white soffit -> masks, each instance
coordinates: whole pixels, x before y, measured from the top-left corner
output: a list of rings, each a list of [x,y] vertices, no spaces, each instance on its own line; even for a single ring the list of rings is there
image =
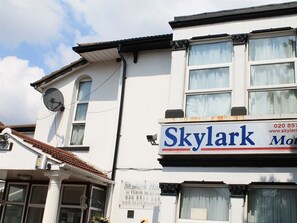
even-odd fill
[[[118,58],[119,58],[118,49],[116,48],[111,48],[109,49],[93,51],[83,53],[79,54],[88,61],[92,63],[96,62],[100,62],[112,60]]]

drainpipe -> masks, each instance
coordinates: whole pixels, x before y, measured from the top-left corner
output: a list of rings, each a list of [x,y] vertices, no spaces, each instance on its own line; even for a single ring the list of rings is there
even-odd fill
[[[120,97],[119,114],[117,127],[117,131],[116,138],[114,154],[111,179],[113,182],[115,179],[116,170],[118,157],[119,150],[119,146],[121,135],[122,118],[123,114],[124,96],[125,91],[126,75],[126,71],[127,63],[122,53],[121,52],[121,44],[119,44],[118,48],[118,52],[121,58],[123,66],[122,70],[121,89]]]

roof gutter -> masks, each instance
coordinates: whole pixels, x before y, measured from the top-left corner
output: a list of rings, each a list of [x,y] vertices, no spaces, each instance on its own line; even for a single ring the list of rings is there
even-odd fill
[[[93,173],[85,170],[66,163],[62,163],[64,164],[58,165],[65,170],[69,170],[69,171],[77,173],[83,176],[86,180],[91,181],[94,183],[98,184],[98,182],[103,182],[102,185],[113,184],[114,184],[114,181],[111,180]]]
[[[126,60],[123,55],[121,51],[121,44],[119,44],[118,47],[118,52],[122,60],[123,67],[122,70],[121,86],[120,97],[119,114],[117,127],[116,140],[115,145],[113,162],[111,179],[114,181],[115,179],[118,158],[119,148],[121,133],[122,119],[123,113],[124,97],[126,80],[126,76],[127,64]]]

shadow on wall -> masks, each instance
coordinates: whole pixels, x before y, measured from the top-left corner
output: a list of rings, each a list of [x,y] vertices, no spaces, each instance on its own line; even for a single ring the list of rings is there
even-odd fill
[[[51,125],[47,140],[47,142],[51,142],[54,138],[54,137],[56,138],[56,142],[57,146],[63,144],[64,144],[64,139],[65,141],[64,135],[59,135],[57,134],[57,130],[61,122],[62,117],[63,113],[64,112],[59,111],[57,112],[56,113],[54,119]]]

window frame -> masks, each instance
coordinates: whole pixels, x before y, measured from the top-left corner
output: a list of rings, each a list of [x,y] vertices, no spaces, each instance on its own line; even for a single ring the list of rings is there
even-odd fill
[[[244,216],[245,222],[249,223],[248,219],[249,215],[249,200],[250,202],[249,191],[252,189],[267,189],[290,190],[296,190],[297,192],[297,185],[286,185],[285,183],[283,184],[278,185],[276,184],[269,184],[261,183],[263,184],[258,183],[260,184],[252,184],[248,186],[248,189],[246,197],[246,201],[244,207]]]
[[[69,145],[72,147],[80,147],[84,145],[85,132],[87,123],[86,120],[87,120],[87,116],[89,105],[90,98],[91,94],[92,82],[92,78],[88,76],[85,76],[85,77],[78,79],[75,86],[76,86],[76,90],[74,96],[75,94],[74,101],[74,107],[73,111],[71,128],[69,140]],[[86,99],[88,100],[78,100],[79,93],[80,89],[80,86],[82,82],[90,82],[90,90],[88,94],[90,96]],[[78,126],[84,126],[82,143],[80,144],[73,143],[73,132],[76,127],[80,127]],[[87,104],[86,112],[84,120],[76,120],[76,116],[79,105],[81,105],[82,104]]]
[[[24,218],[27,200],[28,199],[29,183],[13,182],[8,182],[7,185],[7,189],[5,193],[4,201],[3,206],[0,222],[3,222],[5,218],[5,214],[7,206],[8,205],[22,206],[22,211],[21,222],[23,222]],[[24,200],[25,201],[21,202],[8,201],[10,187],[14,185],[25,185],[26,187],[24,198]]]
[[[45,203],[43,204],[41,204],[31,203],[31,199],[33,194],[33,188],[36,187],[46,187],[48,191],[48,185],[42,184],[32,184],[30,188],[30,193],[28,198],[28,202],[27,202],[28,204],[26,210],[27,208],[26,213],[26,218],[25,222],[27,223],[29,214],[29,209],[32,208],[42,208],[43,210],[43,215],[44,213]],[[44,201],[46,202],[46,200]]]
[[[230,214],[231,208],[230,210],[231,199],[229,195],[229,199],[228,210],[229,208],[228,215],[228,219],[227,221],[207,220],[186,219],[180,218],[182,205],[182,191],[184,187],[203,188],[226,188],[229,192],[229,188],[228,185],[222,184],[217,184],[207,183],[203,184],[195,183],[185,183],[181,185],[181,189],[178,198],[178,203],[177,207],[178,213],[176,216],[177,223],[229,223],[230,219]]]
[[[230,108],[229,112],[230,114],[227,116],[231,116],[231,111],[233,98],[232,96],[233,94],[233,77],[234,67],[233,69],[234,63],[234,47],[231,38],[224,38],[222,39],[221,38],[217,39],[196,41],[191,41],[190,44],[187,54],[186,59],[186,73],[184,81],[184,91],[183,106],[185,113],[185,117],[189,118],[196,117],[212,117],[211,115],[201,116],[198,115],[194,116],[187,116],[187,97],[190,96],[203,95],[222,94],[226,94],[226,93],[230,94]],[[204,64],[202,65],[189,65],[189,61],[190,51],[191,46],[200,45],[212,44],[217,43],[226,43],[230,42],[232,47],[231,48],[231,61],[227,63]],[[190,71],[197,70],[209,69],[213,69],[216,68],[229,68],[229,81],[228,79],[229,86],[227,87],[204,89],[189,90],[190,72]]]
[[[283,114],[267,114],[263,115],[259,114],[251,114],[251,111],[249,97],[250,93],[257,92],[271,92],[278,91],[293,90],[297,90],[297,36],[296,32],[292,31],[282,31],[278,32],[260,33],[253,34],[249,34],[249,38],[247,42],[246,59],[247,70],[246,77],[246,96],[245,101],[246,99],[247,115],[250,116],[272,116],[277,117]],[[250,51],[249,41],[252,40],[271,38],[280,37],[284,37],[287,36],[295,36],[295,50],[295,57],[287,58],[275,59],[257,60],[253,61],[249,59]],[[294,79],[295,83],[283,84],[262,85],[258,85],[252,86],[251,83],[251,67],[255,65],[266,65],[281,64],[286,63],[294,63]],[[291,113],[284,115],[293,115]]]
[[[65,188],[66,187],[80,187],[84,188],[84,190],[83,194],[86,198],[87,186],[83,184],[63,184],[61,187],[61,191],[60,195],[59,206],[58,217],[57,222],[60,222],[60,219],[61,209],[65,208],[67,209],[71,208],[72,209],[79,209],[81,213],[80,223],[82,223],[84,218],[84,209],[83,211],[80,205],[62,204],[63,196]]]
[[[101,211],[103,214],[104,216],[107,205],[106,207],[106,198],[107,200],[106,191],[107,193],[106,189],[96,186],[92,186],[91,189],[90,197],[88,207],[89,205],[88,216],[88,220],[90,221],[93,216],[91,215],[92,211]],[[94,190],[99,190],[105,192],[105,196],[104,207],[102,209],[98,208],[92,206],[92,198]]]

